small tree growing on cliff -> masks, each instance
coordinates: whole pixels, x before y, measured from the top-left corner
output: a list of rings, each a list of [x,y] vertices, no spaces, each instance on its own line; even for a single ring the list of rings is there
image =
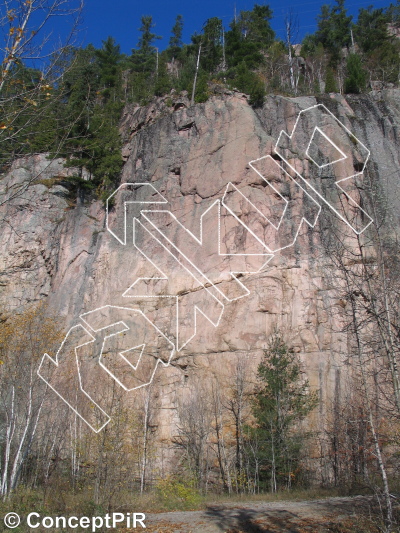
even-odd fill
[[[334,73],[332,69],[333,68],[328,68],[326,73],[325,86],[325,93],[338,92],[338,90],[336,81]]]
[[[276,492],[279,485],[284,485],[289,488],[298,468],[301,448],[305,434],[300,431],[299,424],[314,408],[317,403],[316,393],[309,392],[309,381],[304,379],[299,359],[288,347],[279,333],[275,333],[270,340],[258,369],[258,378],[260,383],[255,392],[253,403],[253,413],[256,422],[251,438],[257,440],[259,453],[260,473],[260,484],[269,483],[272,492]]]
[[[352,93],[357,94],[361,92],[365,89],[366,81],[366,73],[363,68],[360,56],[356,54],[350,54],[348,57],[346,66],[347,70],[347,77],[345,80],[345,94]]]

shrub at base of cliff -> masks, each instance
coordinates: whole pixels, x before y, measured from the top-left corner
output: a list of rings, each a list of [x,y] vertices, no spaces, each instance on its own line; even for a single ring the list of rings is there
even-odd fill
[[[157,501],[158,505],[163,509],[168,510],[188,510],[197,509],[202,500],[202,497],[198,490],[194,487],[194,483],[189,481],[178,480],[171,477],[168,477],[159,481],[156,487]]]

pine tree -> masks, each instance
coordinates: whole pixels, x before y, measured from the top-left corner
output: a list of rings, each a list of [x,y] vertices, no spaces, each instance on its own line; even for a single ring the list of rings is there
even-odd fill
[[[212,18],[207,20],[203,26],[202,47],[201,64],[203,69],[210,73],[214,72],[222,62],[222,33],[223,31],[222,20],[217,17]]]
[[[352,17],[347,15],[347,11],[345,8],[345,0],[336,0],[336,5],[331,8],[327,5],[321,6],[321,12],[317,19],[318,28],[315,37],[316,43],[322,43],[325,49],[331,56],[331,62],[334,64],[338,62],[340,58],[342,48],[349,47],[351,40],[351,25]]]
[[[234,81],[236,88],[250,96],[249,104],[255,107],[262,107],[266,93],[264,83],[257,74],[249,69],[244,61],[237,67],[235,80]]]
[[[354,33],[357,44],[363,52],[368,53],[382,46],[390,40],[387,29],[387,25],[389,21],[389,15],[382,9],[373,9],[371,5],[366,9],[360,9],[357,22],[354,27]]]
[[[169,47],[173,50],[179,49],[181,48],[183,44],[182,40],[183,30],[183,18],[181,14],[177,15],[175,23],[171,31],[172,35],[169,42]]]
[[[235,67],[243,61],[247,64],[248,68],[253,69],[259,67],[264,61],[264,52],[270,47],[274,40],[275,34],[271,27],[270,22],[272,15],[272,10],[266,5],[261,6],[256,4],[252,11],[241,11],[237,20],[234,20],[230,25],[230,30],[226,35],[226,46],[228,67]]]
[[[360,56],[356,54],[350,54],[347,59],[346,70],[347,68],[347,75],[344,86],[345,93],[353,93],[357,94],[361,92],[365,89],[367,76],[365,71],[363,68]]]
[[[154,90],[154,94],[157,96],[162,96],[169,93],[173,87],[172,79],[167,70],[166,55],[167,54],[163,53],[160,59],[159,72],[155,83]]]
[[[333,27],[333,36],[335,47],[338,48],[349,47],[351,40],[351,26],[352,16],[347,16],[347,11],[345,8],[345,0],[336,0],[337,5],[332,9]]]
[[[306,435],[299,429],[299,424],[315,407],[317,403],[316,393],[309,392],[309,382],[304,379],[299,359],[288,347],[279,333],[275,333],[270,340],[264,352],[264,357],[258,368],[258,375],[259,385],[254,396],[253,405],[253,413],[256,424],[251,438],[257,440],[261,467],[260,476],[260,482],[269,485],[272,492],[276,492],[279,486],[290,487],[299,468],[300,452]]]
[[[131,59],[133,68],[136,72],[151,73],[155,71],[156,63],[156,52],[154,44],[154,41],[163,38],[152,31],[155,26],[153,22],[153,17],[150,15],[141,16],[141,20],[142,26],[138,29],[141,33],[138,43],[138,48],[132,50],[132,54]]]
[[[93,190],[97,188],[99,196],[113,188],[117,183],[122,165],[121,148],[121,142],[118,130],[118,124],[123,104],[121,98],[101,98],[106,79],[111,86],[115,77],[119,71],[114,69],[117,63],[119,48],[110,37],[103,45],[103,50],[97,50],[91,45],[81,50],[77,50],[71,59],[72,65],[64,77],[61,89],[64,96],[64,100],[58,109],[61,122],[73,121],[73,125],[63,147],[62,155],[67,158],[67,166],[89,171],[90,180],[83,180],[79,174],[70,179],[72,190],[79,194],[86,190]],[[110,92],[117,88],[109,87]]]
[[[395,27],[398,28],[400,27],[400,0],[397,0],[396,4],[390,4],[387,11],[389,20],[390,23],[394,24]]]
[[[111,93],[111,89],[116,87],[118,85],[119,75],[119,67],[122,57],[120,50],[120,46],[116,43],[113,37],[109,36],[106,41],[102,41],[102,49],[94,51],[95,53],[99,67],[100,83],[103,87],[103,95],[105,98],[109,98]]]
[[[325,93],[329,93],[338,92],[338,89],[333,69],[332,68],[328,68],[326,73],[325,86]]]

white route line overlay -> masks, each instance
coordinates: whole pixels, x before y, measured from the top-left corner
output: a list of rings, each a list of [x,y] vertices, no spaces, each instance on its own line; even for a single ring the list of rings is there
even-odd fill
[[[128,392],[139,389],[150,384],[151,384],[157,369],[161,362],[164,367],[168,367],[175,353],[175,346],[143,312],[139,309],[127,308],[119,306],[104,306],[80,315],[80,319],[93,331],[97,333],[119,324],[125,328],[104,337],[99,359],[99,364],[122,388]],[[157,359],[157,362],[150,379],[149,382],[129,389],[105,366],[102,360],[105,343],[108,339],[130,330],[129,326],[122,320],[118,320],[98,329],[93,329],[85,318],[88,315],[108,308],[122,310],[133,312],[140,314],[172,347],[171,353],[167,363],[164,363],[161,359]],[[142,358],[143,352],[146,344],[144,343],[129,348],[118,353],[127,364],[136,371]],[[142,346],[142,350],[140,356],[136,365],[131,364],[129,361],[123,354],[133,350]]]
[[[330,139],[328,135],[326,135],[317,125],[314,130],[308,145],[306,152],[306,156],[314,162],[320,169],[330,165],[332,165],[348,158],[348,156]],[[317,131],[340,153],[342,157],[338,159],[322,165],[319,165],[312,157],[309,153],[310,147],[314,140],[315,135]]]
[[[318,197],[333,210],[338,217],[344,222],[358,235],[362,234],[369,226],[373,221],[366,211],[361,208],[345,191],[339,184],[352,178],[362,175],[369,160],[371,152],[336,116],[332,114],[324,104],[317,104],[300,111],[297,118],[291,134],[290,136],[282,129],[280,133],[276,144],[274,148],[275,153],[279,155],[282,159],[303,181],[307,186],[311,188]],[[283,134],[291,140],[295,134],[298,125],[302,115],[306,112],[317,108],[323,108],[346,132],[354,140],[367,151],[367,156],[361,170],[353,174],[335,182],[335,184],[345,195],[354,206],[358,207],[369,221],[367,225],[360,231],[357,231],[322,195],[308,182],[304,178],[290,163],[279,149],[279,144]],[[320,166],[310,157],[311,160],[320,168],[337,163],[339,160]],[[331,139],[318,128],[327,140],[336,148],[338,148]],[[317,128],[315,128],[309,144],[307,150],[308,151]],[[342,154],[342,150],[338,149]]]
[[[76,415],[82,419],[90,428],[93,432],[98,433],[108,424],[111,419],[109,415],[93,400],[93,398],[83,390],[79,362],[76,350],[81,347],[87,345],[92,344],[96,339],[89,331],[80,324],[70,328],[59,349],[55,357],[55,360],[46,353],[43,356],[37,372],[38,376],[68,405]],[[77,345],[74,349],[75,353],[75,361],[77,366],[79,383],[80,383],[80,389],[83,393],[102,413],[107,419],[105,423],[98,429],[94,428],[66,399],[62,396],[40,372],[42,367],[45,363],[45,361],[49,361],[54,364],[59,368],[59,361],[58,357],[64,346],[71,332],[76,329],[83,329],[92,339],[91,341]]]
[[[95,334],[120,323],[124,329],[107,336],[103,339],[103,343],[99,357],[99,364],[125,391],[130,392],[141,388],[151,384],[160,363],[165,368],[169,366],[175,354],[175,346],[140,309],[125,308],[118,306],[103,306],[92,311],[83,314],[79,317]],[[131,311],[141,315],[172,347],[171,353],[167,364],[159,358],[148,383],[129,389],[106,367],[102,361],[103,350],[106,340],[130,329],[122,320],[108,324],[105,327],[94,330],[83,317],[90,314],[108,308],[112,308]],[[38,376],[71,408],[74,413],[86,423],[93,432],[98,433],[110,422],[111,418],[83,388],[77,349],[84,346],[94,343],[96,339],[85,327],[80,324],[70,328],[59,349],[54,360],[46,353],[42,358],[41,362],[37,371]],[[42,366],[48,361],[54,364],[59,368],[59,355],[63,348],[71,332],[76,329],[81,329],[93,340],[74,346],[75,358],[81,392],[92,402],[107,419],[99,429],[94,428],[88,420],[63,397],[41,373]],[[137,370],[146,344],[142,344],[123,351],[117,354],[135,370]],[[136,366],[132,365],[123,354],[141,346],[143,346],[141,354]]]
[[[231,302],[242,298],[246,296],[250,295],[250,291],[236,276],[240,274],[255,274],[260,272],[271,260],[274,256],[270,251],[266,245],[257,238],[257,240],[269,251],[264,253],[253,253],[227,254],[221,253],[221,215],[220,211],[221,205],[221,201],[217,199],[202,214],[200,218],[200,237],[198,238],[180,222],[172,212],[161,210],[145,210],[141,211],[143,218],[170,244],[179,252],[198,274],[205,278],[206,282],[212,285],[218,292],[224,300]],[[254,256],[260,257],[264,256],[268,259],[255,271],[230,272],[233,278],[243,289],[246,293],[234,298],[229,298],[208,278],[206,274],[202,271],[164,234],[162,230],[151,221],[146,214],[151,212],[162,213],[169,213],[171,216],[181,227],[185,231],[202,247],[203,241],[203,219],[212,208],[217,205],[218,207],[218,256],[224,257],[235,256],[241,257]],[[226,206],[222,204],[248,232],[255,236],[253,232]],[[191,274],[194,279],[204,287],[204,284],[198,280],[194,274],[190,271],[174,256],[180,265]],[[161,242],[160,244],[167,250],[168,250]]]
[[[370,150],[338,119],[322,104],[318,104],[300,111],[290,136],[282,129],[275,146],[274,150],[317,196],[333,210],[337,216],[347,224],[355,233],[360,234],[374,221],[354,200],[353,201],[339,184],[344,181],[363,174],[370,155]],[[292,139],[302,114],[318,107],[324,109],[346,132],[350,136],[366,150],[367,154],[362,170],[335,183],[354,205],[358,207],[370,221],[360,233],[308,182],[303,177],[284,157],[277,147],[283,135]],[[113,306],[104,306],[79,316],[80,318],[93,332],[97,333],[114,325],[120,324],[124,329],[105,337],[99,358],[99,364],[125,391],[131,391],[149,385],[152,381],[160,362],[165,367],[169,366],[175,352],[175,346],[140,309],[136,309]],[[138,312],[157,330],[173,348],[169,359],[167,363],[158,358],[149,382],[128,390],[102,362],[102,356],[105,343],[107,339],[130,329],[123,321],[118,321],[97,330],[92,329],[83,317],[106,308],[115,308]],[[81,347],[95,342],[96,338],[85,328],[80,323],[69,330],[56,355],[55,360],[50,357],[47,353],[43,355],[37,374],[95,433],[99,433],[111,420],[108,414],[83,390],[77,349]],[[106,421],[100,428],[96,429],[42,376],[40,372],[46,360],[51,362],[59,367],[59,355],[71,332],[79,327],[92,339],[74,347],[75,359],[81,391],[99,410],[106,417]],[[127,210],[129,204],[165,204],[169,202],[150,183],[124,183],[107,199],[106,228],[120,244],[126,245],[127,237]],[[122,240],[112,231],[109,222],[110,201],[121,190],[128,187],[144,187],[150,188],[158,200],[124,201],[124,236]],[[315,127],[306,151],[306,156],[320,168],[334,164],[348,157],[320,128]],[[221,203],[270,253],[271,249],[252,232],[224,202],[229,187],[231,186],[245,198],[259,214],[265,218],[277,231],[287,211],[288,201],[275,189],[271,183],[260,174],[254,166],[256,162],[270,156],[264,156],[249,163],[250,167],[266,181],[286,203],[280,222],[277,227],[251,203],[232,182],[228,184],[222,200],[217,200],[218,204],[218,249],[219,255],[269,255],[267,254],[221,254],[220,225],[220,207]],[[344,157],[320,166],[309,154],[309,150],[314,138],[316,131],[323,135]],[[179,352],[197,333],[197,311],[201,312],[214,327],[218,326],[224,310],[224,304],[217,299],[166,247],[151,234],[154,239],[199,283],[207,290],[212,297],[222,305],[222,310],[217,322],[213,322],[200,309],[195,306],[195,334],[181,347],[177,346]],[[136,371],[141,360],[145,344],[140,344],[117,354]],[[169,280],[157,265],[138,248],[135,242],[135,227],[137,222],[148,232],[138,219],[134,217],[134,245],[160,273],[162,277],[144,278],[139,278],[124,292],[123,297],[129,297],[126,293],[141,280]],[[310,226],[314,228],[322,208],[299,184],[295,182],[303,191],[319,208],[314,224],[310,224],[303,216],[293,242],[279,250],[293,245],[297,239],[303,220]],[[200,239],[184,227],[171,212],[160,210],[162,212],[168,212],[201,246],[203,229],[202,220],[206,212],[213,207],[214,203],[202,214],[200,224]],[[133,365],[125,358],[124,354],[137,348],[142,348],[137,364]],[[182,253],[145,214],[153,210],[141,210],[141,215],[176,249]],[[155,298],[159,297],[174,298],[178,303],[178,295],[143,295],[142,298]],[[255,272],[239,272],[243,274],[253,274],[259,272],[273,258],[272,253],[268,260]],[[236,277],[237,272],[231,272],[232,277],[244,288],[248,296],[250,292]],[[181,255],[209,282],[208,278],[183,254]],[[177,342],[179,330],[178,304],[177,306]],[[233,302],[224,295],[212,284],[225,299]]]
[[[276,194],[280,196],[285,203],[285,207],[278,225],[276,226],[248,199],[234,184],[229,183],[225,191],[222,201],[222,205],[240,222],[241,222],[260,244],[264,246],[269,252],[274,253],[293,246],[297,240],[303,221],[312,228],[315,228],[318,219],[322,208],[311,195],[306,192],[302,186],[298,183],[284,170],[282,166],[269,155],[268,155],[249,162],[250,167],[274,190]],[[314,224],[311,223],[303,216],[300,222],[297,230],[292,242],[285,246],[273,250],[247,226],[243,223],[231,209],[226,205],[225,200],[229,187],[233,187],[254,209],[257,213],[265,219],[274,229],[279,230],[282,223],[286,215],[289,201],[281,195],[277,189],[260,173],[254,165],[257,162],[268,158],[282,171],[286,174],[288,178],[298,186],[303,192],[318,208],[318,212],[315,218]]]
[[[106,204],[106,225],[107,229],[122,245],[126,245],[127,235],[127,215],[128,205],[133,204],[167,204],[168,200],[150,183],[124,183],[119,186],[107,199]],[[159,199],[157,200],[144,200],[124,201],[124,237],[122,241],[113,231],[110,227],[109,222],[110,202],[111,204],[112,199],[118,192],[129,187],[137,188],[144,187],[152,189],[153,194]]]
[[[133,284],[124,292],[122,296],[128,298],[173,298],[176,302],[176,335],[177,343],[176,348],[179,353],[197,334],[197,312],[200,312],[214,327],[218,327],[224,312],[225,306],[204,284],[195,277],[192,272],[179,261],[164,245],[164,244],[151,234],[148,230],[136,217],[134,220],[134,245],[141,254],[154,266],[156,270],[160,272],[161,277],[148,278],[144,277],[137,278]],[[140,225],[146,232],[150,234],[155,241],[164,248],[168,254],[176,260],[184,270],[202,286],[212,298],[222,306],[221,312],[216,323],[211,320],[199,307],[195,306],[194,311],[194,334],[181,346],[179,342],[179,307],[178,302],[179,296],[173,295],[141,295],[129,296],[128,292],[139,282],[143,280],[147,281],[152,280],[168,280],[168,276],[137,246],[135,238],[136,234],[136,224]]]

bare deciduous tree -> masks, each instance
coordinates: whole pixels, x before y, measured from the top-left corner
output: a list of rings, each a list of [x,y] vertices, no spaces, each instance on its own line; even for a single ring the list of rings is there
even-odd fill
[[[210,469],[211,450],[210,441],[212,415],[207,391],[203,389],[200,385],[195,385],[182,399],[178,407],[178,415],[179,419],[178,434],[174,440],[174,444],[184,452],[183,459],[187,466],[191,475],[196,482],[199,489],[203,491],[207,490],[208,477]]]
[[[24,462],[31,450],[34,439],[38,430],[40,417],[45,400],[47,388],[37,374],[37,368],[38,358],[50,347],[55,347],[61,340],[60,332],[56,322],[46,317],[44,307],[40,306],[26,310],[23,314],[13,316],[11,320],[0,324],[0,402],[1,406],[0,431],[0,467],[1,471],[0,490],[0,495],[5,497],[16,488]]]

